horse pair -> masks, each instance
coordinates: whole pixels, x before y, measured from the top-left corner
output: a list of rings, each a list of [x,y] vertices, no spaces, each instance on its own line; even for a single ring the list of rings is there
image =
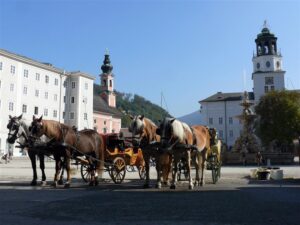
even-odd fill
[[[53,155],[56,162],[54,180],[54,187],[58,184],[62,183],[62,174],[59,181],[59,175],[64,165],[67,172],[67,180],[64,187],[69,187],[71,182],[70,165],[71,159],[82,155],[87,157],[91,171],[91,180],[90,185],[97,185],[97,171],[103,172],[104,162],[104,148],[102,136],[93,130],[86,129],[78,132],[72,128],[56,121],[48,120],[43,120],[42,117],[36,118],[34,115],[31,123],[22,118],[22,115],[18,117],[11,117],[7,126],[9,130],[8,139],[8,143],[14,143],[17,139],[22,148],[27,148],[32,165],[33,171],[33,179],[31,183],[33,185],[37,185],[36,160],[36,156],[38,155],[40,159],[40,167],[42,171],[42,184],[46,182],[44,159],[45,151],[36,151],[34,144],[36,140],[42,140],[43,143],[53,139],[55,142],[54,148],[47,152]]]
[[[193,189],[194,185],[191,174],[191,160],[194,158],[196,170],[195,185],[204,185],[204,173],[207,154],[210,148],[210,136],[209,131],[206,127],[198,125],[190,127],[186,124],[174,118],[165,117],[163,121],[161,121],[159,127],[158,127],[150,120],[141,116],[136,116],[131,118],[133,119],[128,130],[132,132],[133,136],[139,135],[139,140],[143,152],[146,165],[146,178],[145,187],[149,187],[149,161],[151,155],[156,158],[157,179],[157,187],[161,188],[161,174],[163,174],[164,181],[167,182],[169,173],[171,169],[172,161],[173,159],[173,165],[172,182],[170,188],[175,189],[176,188],[178,164],[182,158],[185,158],[187,162],[187,169],[189,176],[189,188]],[[152,141],[156,141],[156,144],[151,144]]]

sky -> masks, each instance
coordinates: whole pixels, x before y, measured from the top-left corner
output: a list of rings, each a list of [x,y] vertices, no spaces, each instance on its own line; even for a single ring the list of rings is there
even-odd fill
[[[28,57],[41,62],[48,62],[59,68],[69,71],[83,71],[95,77],[95,82],[99,84],[99,76],[106,49],[109,51],[115,77],[115,89],[122,92],[137,94],[142,96],[156,104],[161,105],[162,92],[165,100],[162,105],[172,116],[179,117],[200,109],[199,101],[219,91],[230,92],[252,91],[252,58],[255,47],[254,40],[263,27],[264,20],[267,20],[269,29],[278,37],[277,45],[283,55],[283,67],[286,72],[285,79],[287,89],[300,89],[300,1],[246,1],[242,0],[238,1],[156,0],[106,0],[0,0],[0,48]]]

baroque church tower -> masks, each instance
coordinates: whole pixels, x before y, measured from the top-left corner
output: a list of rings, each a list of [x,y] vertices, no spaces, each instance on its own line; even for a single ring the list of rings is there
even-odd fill
[[[253,57],[252,61],[253,63],[253,74],[252,72],[253,88],[255,101],[257,104],[261,96],[270,91],[277,90],[283,90],[285,87],[284,81],[284,77],[285,71],[282,70],[282,58],[281,54],[278,50],[277,45],[277,37],[272,33],[270,31],[265,20],[262,31],[257,36],[255,40],[256,46],[256,53]]]
[[[101,65],[102,74],[100,74],[101,86],[101,91],[100,95],[106,102],[110,107],[116,107],[116,95],[114,91],[114,76],[112,72],[113,68],[110,61],[110,57],[108,52],[106,52],[105,57],[103,63],[102,67]]]

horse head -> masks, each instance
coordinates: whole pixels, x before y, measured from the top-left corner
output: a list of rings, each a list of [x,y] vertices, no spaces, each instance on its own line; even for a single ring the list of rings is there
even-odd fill
[[[29,129],[31,136],[31,137],[36,138],[40,138],[44,133],[43,124],[42,115],[40,118],[36,118],[33,114],[33,121],[32,121],[30,126]]]
[[[128,130],[132,133],[133,143],[135,146],[140,145],[141,141],[142,140],[145,126],[144,119],[144,115],[139,115],[137,116],[130,116],[131,120],[132,120],[128,128]],[[136,137],[137,136],[139,137]]]
[[[160,135],[161,141],[161,146],[164,147],[169,147],[167,146],[171,145],[172,139],[174,139],[174,124],[173,124],[176,119],[174,118],[165,117],[161,122],[160,120],[160,124],[159,126],[156,130],[156,134],[159,135]]]
[[[10,144],[14,144],[16,140],[17,139],[23,135],[27,135],[24,133],[24,129],[23,129],[21,124],[22,114],[18,117],[13,117],[9,115],[9,121],[7,125],[7,129],[9,129],[9,131],[7,141]]]
[[[214,145],[217,144],[218,138],[218,134],[216,129],[214,128],[209,128],[208,131],[209,131],[210,139],[210,145]]]

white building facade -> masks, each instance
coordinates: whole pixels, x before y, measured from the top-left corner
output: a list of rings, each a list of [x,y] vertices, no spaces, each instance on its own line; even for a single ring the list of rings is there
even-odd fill
[[[68,72],[54,67],[48,63],[41,63],[31,59],[0,49],[0,141],[0,151],[5,152],[9,146],[6,142],[8,131],[6,127],[8,122],[9,115],[16,116],[23,114],[23,118],[31,121],[33,115],[39,117],[43,114],[43,119],[54,120],[73,126],[79,127],[77,129],[93,128],[93,86],[94,78],[87,74],[79,72]],[[14,149],[14,155],[19,155],[19,149]]]
[[[253,71],[252,75],[253,85],[253,92],[248,92],[249,100],[257,104],[261,96],[270,91],[275,90],[282,90],[285,88],[284,79],[285,71],[282,70],[282,56],[277,50],[277,37],[273,34],[270,31],[265,24],[261,32],[257,36],[255,41],[256,45],[256,54],[254,55],[252,60],[253,64]],[[229,148],[233,146],[236,140],[242,132],[243,126],[236,116],[240,115],[242,112],[242,106],[239,106],[243,99],[243,92],[233,93],[225,93],[220,92],[200,101],[201,106],[200,108],[201,116],[206,126],[213,127],[217,129],[219,133],[219,137],[226,143]]]

